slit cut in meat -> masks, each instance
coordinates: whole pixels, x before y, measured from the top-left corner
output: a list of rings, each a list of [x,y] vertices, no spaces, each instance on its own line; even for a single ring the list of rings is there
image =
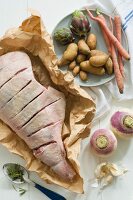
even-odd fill
[[[17,75],[15,76],[9,81],[5,84],[3,86],[0,90],[0,108],[4,107],[6,103],[7,103],[16,95],[22,90],[31,82],[32,77],[31,75],[33,74],[27,72],[25,76],[24,77],[25,70],[23,71]]]
[[[23,112],[24,109],[37,98],[45,91],[43,91],[40,93],[29,102],[29,104],[25,105],[20,111],[20,112],[19,112],[13,117],[11,119],[12,122],[15,123],[15,120],[19,115],[22,111]],[[23,116],[24,117],[27,115]],[[33,108],[32,110],[34,110]],[[27,114],[27,113],[26,112],[26,114]]]
[[[33,149],[33,154],[35,155],[39,155],[43,153],[45,149],[45,147],[47,147],[52,144],[56,144],[56,141],[52,141],[46,144],[44,144],[35,149]]]
[[[44,109],[44,110],[41,111],[34,117],[24,126],[18,131],[23,132],[25,132],[27,135],[29,132],[29,135],[37,131],[43,127],[45,127],[49,124],[51,124],[61,120],[65,118],[64,117],[65,113],[63,112],[62,111],[62,106],[65,106],[65,103],[63,99],[59,99],[61,100],[57,101],[53,104],[52,104]],[[56,111],[53,116],[53,110],[57,110]],[[58,106],[58,110],[57,108]]]
[[[39,130],[35,133],[34,133],[31,135],[26,135],[25,133],[21,134],[19,134],[20,137],[24,137],[23,138],[27,144],[28,144],[31,149],[37,148],[40,145],[47,143],[51,141],[56,141],[60,146],[63,152],[64,152],[64,146],[62,142],[61,134],[62,130],[62,120],[59,121],[53,124],[43,128]]]
[[[54,143],[58,143],[55,141],[52,141],[48,142],[37,147],[33,149],[33,151],[37,150],[42,147],[45,146],[47,146]]]
[[[58,101],[59,100],[60,100],[60,97],[57,101],[56,99],[55,101],[51,103],[46,106],[45,106],[32,115],[28,120],[29,121],[26,121],[22,126],[16,127],[19,129],[23,127],[29,122],[30,122],[31,119],[35,117],[38,113],[45,109],[46,107],[51,105]]]
[[[50,145],[43,145],[39,148],[38,149],[33,151],[33,152],[36,157],[40,157],[42,154],[46,154],[43,156],[43,160],[42,161],[46,160],[44,161],[47,163],[49,164],[47,165],[53,166],[57,164],[64,156],[62,151],[60,151],[60,148],[56,142],[52,143],[48,144]],[[54,154],[53,152],[54,149]],[[51,157],[52,159],[49,158]]]
[[[39,84],[36,80],[32,80],[30,84],[29,84],[13,98],[0,110],[1,111],[0,113],[0,117],[4,120],[9,123],[11,123],[11,120],[9,120],[15,116],[15,115],[21,111],[23,107],[27,105],[31,100],[37,96],[42,92],[44,91],[44,87]]]
[[[25,86],[22,86],[24,87],[20,89],[16,94],[16,95],[20,92],[27,86],[31,83],[31,79]],[[12,99],[13,97],[14,99],[15,94],[14,96],[9,99],[6,103],[2,105],[0,109],[1,109],[7,105],[5,104],[8,104]]]
[[[17,68],[16,70],[9,67],[10,68],[7,68],[1,72],[0,73],[0,88],[2,88],[2,86],[3,86],[7,83],[15,76],[28,68],[24,67],[24,68],[17,71]],[[10,71],[11,69],[11,73]]]
[[[33,151],[34,155],[38,155],[38,156],[44,152],[46,147],[47,149],[49,145],[50,146],[53,144],[57,144],[56,141],[52,141],[54,142],[50,142],[46,144],[42,145],[35,149],[33,149]]]
[[[41,127],[39,128],[41,129],[38,129],[35,131],[27,135],[27,137],[29,137],[35,134],[39,131],[52,125],[54,125],[54,123],[50,123]]]
[[[35,98],[27,105],[22,109],[20,113],[18,113],[15,117],[11,119],[12,123],[19,125],[16,127],[19,129],[23,126],[31,120],[29,119],[31,119],[39,112],[46,107],[59,100],[61,97],[58,96],[60,95],[49,94],[49,88],[48,90],[44,90],[44,92],[43,92]]]
[[[27,68],[26,67],[22,69],[17,72],[16,73],[14,76],[18,75],[20,73],[26,70]]]

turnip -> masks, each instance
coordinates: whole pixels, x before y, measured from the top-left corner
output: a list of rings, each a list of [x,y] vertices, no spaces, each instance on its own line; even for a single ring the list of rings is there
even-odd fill
[[[128,138],[133,136],[133,115],[132,115],[127,112],[124,112],[119,111],[115,112],[112,116],[110,121],[111,123],[111,127],[113,132],[119,136],[123,138]]]
[[[92,150],[97,156],[102,157],[106,157],[110,155],[114,152],[117,147],[117,140],[115,136],[110,130],[106,129],[100,129],[96,130],[93,134],[90,139],[90,146]]]

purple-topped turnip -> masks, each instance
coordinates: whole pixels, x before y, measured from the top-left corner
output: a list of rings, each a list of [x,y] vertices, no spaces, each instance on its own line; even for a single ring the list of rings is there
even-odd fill
[[[90,144],[91,148],[96,155],[100,157],[106,157],[112,154],[117,147],[117,140],[114,134],[110,131],[106,129],[99,129],[97,130],[93,133],[93,134],[90,139]]]
[[[118,111],[116,112],[115,112],[111,118],[110,123],[111,121],[111,127],[113,132],[119,136],[123,138],[133,137],[133,115],[129,114],[128,112]]]

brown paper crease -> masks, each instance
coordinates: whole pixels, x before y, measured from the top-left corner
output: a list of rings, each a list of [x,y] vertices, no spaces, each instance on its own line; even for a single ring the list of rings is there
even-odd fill
[[[0,121],[0,143],[7,147],[10,151],[14,153],[19,155],[25,159],[27,163],[27,169],[38,173],[40,177],[48,183],[53,183],[61,186],[70,190],[74,192],[81,193],[83,192],[83,180],[80,174],[80,165],[77,158],[80,152],[80,144],[81,140],[89,135],[92,120],[94,116],[95,110],[95,104],[91,97],[83,90],[79,86],[74,84],[74,80],[70,72],[64,73],[58,69],[57,64],[57,58],[54,49],[51,37],[47,32],[45,28],[39,15],[32,14],[29,18],[25,20],[19,28],[13,29],[8,30],[4,36],[0,41],[0,55],[10,51],[14,51],[19,50],[24,51],[28,53],[32,61],[34,75],[39,82],[44,85],[51,85],[64,93],[66,97],[66,115],[64,124],[62,132],[62,136],[66,149],[68,159],[71,164],[77,173],[76,177],[72,183],[61,180],[57,175],[52,172],[48,166],[42,163],[33,156],[32,151],[28,147],[7,125]]]

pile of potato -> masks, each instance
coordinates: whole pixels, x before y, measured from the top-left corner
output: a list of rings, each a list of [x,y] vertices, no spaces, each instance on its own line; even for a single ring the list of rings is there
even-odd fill
[[[67,68],[70,70],[72,70],[74,76],[78,75],[79,73],[79,78],[80,76],[81,80],[86,81],[88,77],[88,73],[89,73],[100,76],[104,75],[106,73],[110,75],[113,73],[113,64],[111,59],[109,55],[102,51],[98,50],[96,50],[97,39],[95,34],[91,33],[90,33],[85,41],[85,39],[80,39],[77,44],[75,43],[70,43],[67,47],[67,48],[63,54],[62,58],[58,61],[58,66],[60,67],[66,65],[70,66]]]

